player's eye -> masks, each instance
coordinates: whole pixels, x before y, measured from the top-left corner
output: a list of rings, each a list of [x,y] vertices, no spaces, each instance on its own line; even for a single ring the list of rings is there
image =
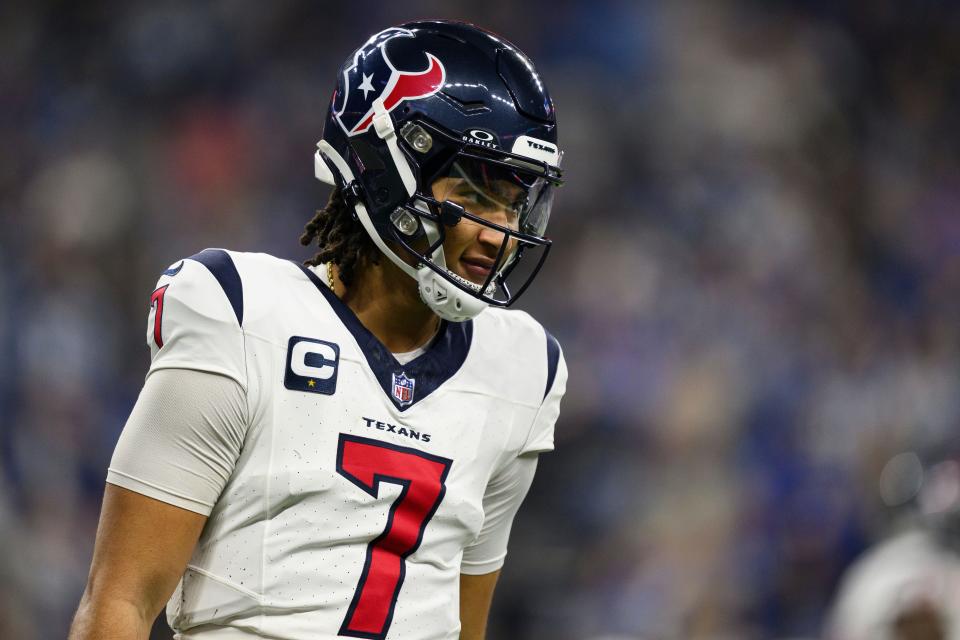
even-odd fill
[[[463,205],[471,205],[474,207],[482,206],[489,204],[486,198],[469,187],[457,188],[450,194],[449,199]]]

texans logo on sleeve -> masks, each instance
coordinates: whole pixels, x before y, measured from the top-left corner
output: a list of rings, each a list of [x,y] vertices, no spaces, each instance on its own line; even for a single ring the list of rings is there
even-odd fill
[[[179,273],[183,266],[184,262],[182,259],[176,267],[171,267],[162,272],[162,275],[171,277],[175,276]]]

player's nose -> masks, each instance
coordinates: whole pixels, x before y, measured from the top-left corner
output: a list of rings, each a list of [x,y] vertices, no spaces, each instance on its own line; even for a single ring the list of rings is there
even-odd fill
[[[478,236],[478,241],[482,244],[492,246],[499,248],[506,238],[506,234],[499,230],[488,225],[480,225],[480,230]],[[501,216],[496,216],[487,219],[493,223],[502,226],[506,226],[506,215]]]

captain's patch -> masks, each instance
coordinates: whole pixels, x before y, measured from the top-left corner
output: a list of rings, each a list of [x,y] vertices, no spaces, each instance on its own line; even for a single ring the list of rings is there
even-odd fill
[[[339,360],[339,347],[336,343],[299,336],[294,336],[289,339],[284,384],[287,389],[330,395],[335,394]]]

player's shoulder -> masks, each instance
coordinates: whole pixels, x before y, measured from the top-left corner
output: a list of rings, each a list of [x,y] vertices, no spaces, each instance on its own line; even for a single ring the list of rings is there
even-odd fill
[[[164,290],[170,297],[179,299],[183,305],[207,309],[210,318],[227,320],[231,315],[238,325],[243,326],[245,318],[252,307],[269,305],[271,299],[282,293],[285,287],[306,280],[302,272],[293,262],[264,253],[242,252],[219,248],[207,248],[188,257],[177,260],[161,273],[157,286],[157,291]]]
[[[910,528],[882,541],[866,551],[854,564],[854,573],[858,568],[861,573],[872,579],[876,577],[875,572],[887,573],[891,567],[917,567],[929,563],[939,564],[946,551],[941,549],[927,530]]]
[[[889,593],[903,583],[913,580],[917,574],[928,571],[931,566],[943,566],[946,551],[940,550],[928,532],[917,529],[909,529],[882,541],[865,551],[848,569],[841,582],[842,592],[862,598],[867,594],[873,594],[878,597]]]
[[[486,370],[503,371],[504,375],[499,377],[505,385],[520,388],[532,384],[534,400],[539,403],[554,386],[558,379],[566,377],[566,367],[559,342],[543,325],[527,312],[490,307],[474,319],[474,334],[475,346],[482,353]]]
[[[164,368],[183,368],[213,372],[233,378],[242,386],[246,388],[246,373],[243,329],[249,306],[248,280],[241,275],[247,270],[244,257],[222,249],[206,249],[189,257],[177,260],[161,273],[150,299],[146,338],[151,350],[151,371]]]
[[[243,282],[248,275],[263,274],[269,277],[297,272],[298,268],[293,262],[264,253],[243,252],[220,248],[206,248],[188,257],[175,260],[161,275],[171,278],[182,274],[186,278],[196,278],[198,273],[207,272],[225,287],[233,286],[231,281]]]
[[[940,545],[929,532],[921,529],[909,529],[878,543],[866,551],[850,566],[842,577],[829,619],[830,637],[873,637],[875,630],[897,615],[912,600],[903,598],[906,593],[918,593],[917,585],[939,584],[948,575],[958,570],[958,562],[954,553]]]
[[[511,352],[524,354],[542,351],[542,346],[559,356],[561,351],[559,342],[544,326],[526,311],[490,307],[474,320],[481,338],[489,344],[483,344],[486,348],[507,350]]]
[[[292,279],[299,281],[304,279],[302,271],[293,261],[260,252],[244,252],[218,248],[207,248],[186,259],[203,265],[216,277],[226,280],[233,278],[239,279],[241,284],[251,287],[265,283],[281,284],[286,280]]]

